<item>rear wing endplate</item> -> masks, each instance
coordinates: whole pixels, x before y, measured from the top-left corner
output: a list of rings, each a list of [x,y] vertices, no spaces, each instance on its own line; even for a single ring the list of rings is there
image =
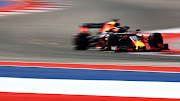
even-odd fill
[[[86,23],[81,26],[80,27],[95,28],[102,28],[104,25],[104,23]]]

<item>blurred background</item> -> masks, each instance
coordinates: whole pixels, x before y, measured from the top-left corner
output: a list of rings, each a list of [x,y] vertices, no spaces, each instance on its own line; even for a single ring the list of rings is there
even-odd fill
[[[114,18],[121,19],[121,25],[130,26],[132,30],[139,28],[143,31],[147,31],[163,29],[176,28],[180,27],[180,12],[180,0],[157,0],[153,1],[141,0],[79,0],[46,0],[46,4],[43,0],[13,0],[6,5],[8,5],[6,9],[1,6],[0,26],[0,57],[2,61],[10,60],[25,61],[37,61],[60,62],[73,62],[77,63],[86,62],[90,63],[95,62],[99,62],[110,61],[114,63],[122,63],[119,61],[125,61],[130,60],[126,63],[129,64],[143,61],[150,62],[148,61],[171,62],[179,62],[179,57],[154,56],[134,54],[120,53],[108,53],[93,51],[76,51],[72,50],[71,43],[71,35],[78,32],[78,26],[84,23],[92,23],[105,22],[109,20]],[[176,41],[176,46],[180,47],[179,46],[180,42]],[[44,10],[41,8],[42,6],[47,8]],[[1,5],[3,5],[3,0],[1,0]],[[14,7],[9,5],[17,5]],[[27,11],[32,9],[34,11]],[[27,1],[22,3],[21,1]],[[29,4],[31,5],[29,9]]]

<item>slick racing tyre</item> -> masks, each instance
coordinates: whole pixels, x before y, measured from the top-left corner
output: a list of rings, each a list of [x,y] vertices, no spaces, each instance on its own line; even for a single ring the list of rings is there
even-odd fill
[[[116,49],[112,49],[112,45],[113,46],[116,46],[117,42],[117,36],[113,34],[109,34],[109,36],[107,42],[105,44],[107,48],[105,49],[108,51],[116,51]],[[114,47],[114,48],[115,48],[116,47]]]
[[[159,33],[153,33],[151,34],[154,44],[163,44],[163,39],[161,34]]]
[[[88,47],[88,38],[86,38],[90,35],[87,33],[81,33],[77,34],[77,36],[73,39],[74,41],[74,49],[77,50],[86,50]]]
[[[157,47],[159,43],[160,44],[163,44],[163,39],[161,34],[159,33],[152,33],[149,37],[149,45],[153,47]],[[161,50],[156,50],[159,51]]]

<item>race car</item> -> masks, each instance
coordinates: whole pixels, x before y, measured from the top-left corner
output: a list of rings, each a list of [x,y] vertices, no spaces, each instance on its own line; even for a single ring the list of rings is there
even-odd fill
[[[128,26],[121,26],[119,20],[117,19],[113,19],[113,20],[103,23],[86,23],[80,26],[79,29],[79,33],[75,34],[73,34],[73,43],[74,49],[79,50],[94,49],[98,49],[108,51],[116,51],[114,52],[123,51],[154,51],[169,50],[168,45],[169,44],[164,44],[163,41],[162,35],[159,33],[152,33],[147,36],[144,36],[145,33],[138,32],[141,30],[139,29],[135,30],[137,31],[131,32],[133,31],[128,31],[130,27]],[[88,30],[91,28],[98,28],[101,30],[95,34],[97,35],[92,35],[92,33]]]

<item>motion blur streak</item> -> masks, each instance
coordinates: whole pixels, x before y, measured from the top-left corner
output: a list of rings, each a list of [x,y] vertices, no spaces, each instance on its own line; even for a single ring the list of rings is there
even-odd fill
[[[9,15],[24,14],[34,13],[41,12],[48,12],[56,10],[63,10],[63,9],[68,7],[69,6],[71,5],[69,4],[57,2],[53,2],[41,1],[35,1],[37,2],[30,0],[23,0],[11,1],[11,0],[7,2],[4,2],[8,5],[4,6],[1,6],[0,9],[0,15],[2,16]]]
[[[11,0],[2,0],[4,1],[0,0],[0,2],[4,2],[0,5],[0,13],[2,15],[1,13],[3,12],[7,12],[14,9],[20,9],[29,5],[29,4],[30,3],[21,1],[17,1],[13,0],[15,1]]]
[[[4,1],[0,1],[0,7],[4,5],[6,3]]]

